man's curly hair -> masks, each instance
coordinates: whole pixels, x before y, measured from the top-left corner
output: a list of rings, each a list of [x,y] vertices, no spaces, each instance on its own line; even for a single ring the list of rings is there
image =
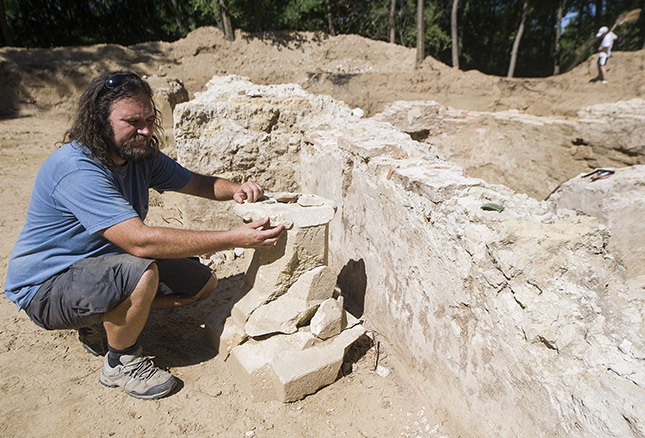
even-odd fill
[[[122,71],[113,71],[101,75],[93,79],[80,98],[76,115],[71,128],[65,133],[64,142],[78,141],[82,145],[89,150],[93,158],[112,170],[117,167],[109,154],[114,146],[113,139],[114,133],[110,124],[109,119],[112,107],[112,103],[120,99],[144,96],[151,100],[155,114],[153,134],[150,140],[150,146],[158,152],[162,136],[161,115],[154,102],[152,90],[148,83],[135,74]],[[109,80],[118,76],[120,80],[112,88],[106,85]]]

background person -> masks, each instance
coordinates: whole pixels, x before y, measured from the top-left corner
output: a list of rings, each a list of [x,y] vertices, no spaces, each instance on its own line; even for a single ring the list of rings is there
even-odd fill
[[[46,329],[77,329],[83,346],[94,355],[106,354],[99,380],[108,387],[123,387],[126,393],[137,398],[154,399],[167,395],[177,382],[173,376],[157,367],[143,354],[138,339],[151,309],[169,309],[207,298],[216,289],[217,279],[209,269],[192,256],[238,247],[259,247],[272,245],[280,238],[283,226],[271,227],[267,218],[227,231],[199,231],[147,226],[143,222],[148,212],[148,189],[177,191],[210,199],[254,202],[263,196],[263,189],[252,181],[239,184],[220,178],[192,173],[159,151],[159,113],[155,106],[150,86],[134,73],[112,72],[95,78],[81,96],[75,120],[64,138],[68,142],[52,153],[41,167],[35,181],[26,221],[10,256],[4,293],[38,325]]]
[[[597,38],[602,38],[598,51],[598,77],[602,82],[603,84],[607,84],[607,71],[606,66],[608,59],[611,55],[611,51],[614,41],[618,39],[617,35],[611,31],[605,25],[599,29],[596,35]]]

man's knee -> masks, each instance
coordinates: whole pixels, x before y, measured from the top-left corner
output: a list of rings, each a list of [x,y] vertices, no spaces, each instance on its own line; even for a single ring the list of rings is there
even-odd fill
[[[138,293],[144,294],[153,298],[156,294],[156,292],[159,286],[159,272],[157,264],[153,261],[146,269],[139,279],[138,283],[133,292],[133,294]]]

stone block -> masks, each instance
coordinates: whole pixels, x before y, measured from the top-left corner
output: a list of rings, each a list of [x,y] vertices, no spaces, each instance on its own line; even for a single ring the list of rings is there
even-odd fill
[[[247,222],[270,216],[272,225],[285,224],[287,228],[278,242],[274,246],[256,249],[246,271],[245,282],[250,289],[236,305],[232,311],[233,316],[239,324],[245,324],[251,313],[260,306],[271,301],[284,294],[299,277],[311,269],[327,264],[328,250],[328,223],[334,215],[335,205],[319,197],[309,196],[305,202],[309,205],[303,206],[297,203],[278,202],[273,198],[269,198],[263,202],[240,204],[235,206],[235,212]]]
[[[244,327],[245,333],[252,337],[264,336],[270,334],[279,333],[288,334],[295,333],[298,327],[310,319],[316,310],[318,305],[308,306],[306,302],[292,297],[285,294],[277,299],[258,308],[250,315]]]
[[[230,316],[230,308],[227,306],[221,306],[205,320],[206,336],[219,354],[225,358],[229,355],[232,348],[244,342],[248,337],[242,327],[238,326]]]
[[[330,298],[322,302],[318,309],[312,318],[310,323],[310,327],[312,334],[321,339],[326,339],[338,335],[343,329],[346,324],[345,313],[340,302],[332,298]]]
[[[319,266],[305,273],[289,288],[285,294],[270,302],[259,307],[253,311],[245,325],[245,332],[250,336],[256,337],[274,333],[295,333],[298,327],[308,321],[314,313],[319,304],[333,295],[336,277],[327,266]]]
[[[336,283],[336,276],[328,266],[319,266],[301,275],[289,289],[287,294],[296,298],[304,301],[309,304],[317,304],[333,296]]]
[[[611,233],[609,248],[622,258],[626,266],[628,279],[635,284],[645,285],[645,232],[645,206],[643,202],[645,195],[645,166],[638,165],[624,168],[610,169],[616,172],[604,179],[592,180],[594,175],[586,176],[582,174],[564,183],[560,187],[549,199],[557,204],[561,208],[576,210],[597,218],[600,222],[608,227]]]
[[[322,343],[312,343],[313,335],[307,332],[303,335],[277,335],[261,342],[250,341],[234,348],[228,361],[238,379],[245,383],[255,400],[276,400],[284,402],[296,401],[334,382],[337,378],[346,351],[365,331],[362,326],[356,326]]]

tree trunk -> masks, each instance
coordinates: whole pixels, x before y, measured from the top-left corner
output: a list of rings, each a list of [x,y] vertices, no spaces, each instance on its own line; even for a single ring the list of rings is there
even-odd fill
[[[554,46],[554,70],[553,75],[560,75],[560,60],[561,44],[560,44],[562,29],[563,7],[563,0],[560,0],[557,8],[556,19],[556,32]]]
[[[638,17],[638,21],[636,25],[638,28],[638,32],[643,40],[643,45],[642,49],[645,50],[645,0],[641,0],[641,15]]]
[[[6,18],[6,16],[4,0],[0,0],[0,26],[2,33],[3,40],[5,45],[9,46],[13,44],[13,42],[9,30],[8,24]]]
[[[235,39],[233,28],[232,26],[230,14],[228,9],[227,0],[218,0],[223,23],[224,27],[224,32],[226,40],[231,41]]]
[[[457,16],[458,10],[459,0],[453,0],[451,16],[451,28],[452,50],[452,63],[453,67],[459,69],[459,56],[458,33],[458,29]]]
[[[263,31],[262,30],[263,25],[262,20],[262,11],[261,0],[253,0],[254,14],[254,31],[257,32]]]
[[[603,0],[595,0],[595,17],[594,15],[595,25],[594,32],[598,30],[601,26],[605,25],[605,23],[603,23],[603,10],[602,8],[603,4]],[[609,24],[606,25],[609,26]]]
[[[170,0],[171,6],[175,19],[177,25],[179,29],[182,33],[186,31],[183,25],[181,14],[178,4],[177,0]]]
[[[521,39],[523,33],[528,12],[528,0],[524,0],[523,5],[522,15],[519,27],[513,45],[507,78],[511,78],[514,76],[514,72]]]
[[[335,31],[334,22],[330,0],[325,1],[327,13],[328,26],[329,30],[329,34],[333,36],[336,35]]]
[[[424,22],[424,0],[417,0],[417,46],[416,59],[417,63],[421,63],[424,59],[424,35],[425,31]]]
[[[389,17],[390,22],[389,35],[389,39],[390,43],[395,43],[396,37],[396,28],[395,24],[396,8],[396,4],[397,0],[391,0],[390,16]]]

